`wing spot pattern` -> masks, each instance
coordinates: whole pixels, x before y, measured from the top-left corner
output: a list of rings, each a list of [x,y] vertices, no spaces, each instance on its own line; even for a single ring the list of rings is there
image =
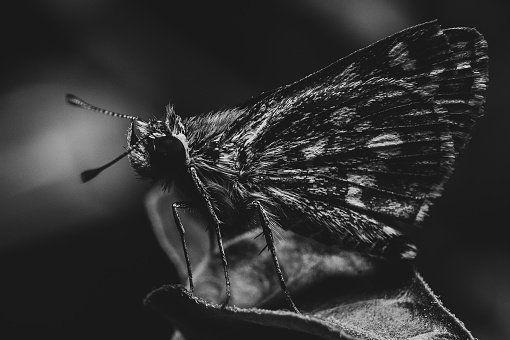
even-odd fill
[[[409,52],[405,43],[399,41],[388,53],[391,67],[399,65],[406,71],[413,70],[416,68],[416,61],[409,56]]]
[[[390,132],[392,133],[385,133],[373,138],[368,142],[367,147],[370,148],[381,148],[403,144],[403,140],[400,138],[399,134],[395,132]]]
[[[345,199],[348,204],[361,208],[365,208],[367,206],[363,203],[362,194],[362,188],[359,186],[370,186],[374,184],[375,178],[372,176],[356,174],[351,173],[347,175],[347,181],[358,185],[354,185],[349,187],[345,196]]]
[[[316,143],[303,148],[301,151],[303,155],[303,157],[307,160],[313,159],[315,157],[322,154],[324,151],[326,144],[327,146],[327,141],[323,139],[316,142]]]

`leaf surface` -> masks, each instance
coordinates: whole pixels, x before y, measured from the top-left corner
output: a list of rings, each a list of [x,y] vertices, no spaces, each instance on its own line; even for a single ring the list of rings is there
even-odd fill
[[[265,251],[258,255],[265,245],[263,237],[256,237],[261,230],[252,230],[226,242],[225,247],[232,289],[231,305],[222,307],[225,296],[225,285],[223,269],[217,252],[208,252],[208,235],[204,230],[203,223],[190,223],[184,228],[195,240],[189,243],[189,250],[193,258],[195,290],[193,295],[182,285],[166,285],[149,294],[144,303],[171,320],[178,330],[173,339],[230,339],[290,336],[294,339],[421,339],[474,339],[469,332],[458,319],[444,307],[421,277],[408,261],[392,261],[329,247],[289,232],[281,232],[276,245],[279,261],[290,292],[301,314],[288,310],[279,285],[270,253]],[[173,196],[154,191],[148,197],[148,211],[161,244],[181,273],[186,273],[179,234],[166,210]],[[192,215],[187,222],[194,222]]]

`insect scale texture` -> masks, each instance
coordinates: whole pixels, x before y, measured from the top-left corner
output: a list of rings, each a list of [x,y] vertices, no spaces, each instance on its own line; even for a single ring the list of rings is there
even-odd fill
[[[273,232],[282,227],[327,245],[392,258],[410,259],[416,256],[416,248],[397,228],[400,223],[417,224],[425,217],[433,199],[440,195],[444,184],[451,173],[455,159],[468,141],[475,122],[482,115],[488,80],[487,43],[476,30],[468,28],[441,29],[437,22],[428,22],[402,31],[355,52],[323,69],[292,84],[265,93],[233,108],[182,119],[169,105],[164,120],[133,120],[128,133],[129,148],[126,152],[138,177],[161,183],[168,190],[175,182],[189,189],[196,197],[190,202],[178,202],[172,207],[185,249],[191,289],[193,289],[191,269],[185,245],[185,231],[179,219],[179,209],[196,207],[208,214],[215,232],[225,271],[228,303],[230,292],[227,264],[222,245],[222,235],[239,233],[243,229],[261,227],[275,264],[282,288],[291,307],[297,311],[285,286],[274,247]],[[71,102],[82,107],[88,105],[72,97]]]

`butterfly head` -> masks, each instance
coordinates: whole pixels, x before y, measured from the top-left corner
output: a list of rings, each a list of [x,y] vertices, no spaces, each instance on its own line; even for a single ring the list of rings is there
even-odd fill
[[[66,101],[71,105],[110,116],[131,120],[127,135],[129,146],[125,152],[111,161],[100,167],[84,171],[81,175],[82,182],[86,183],[127,155],[133,168],[140,178],[149,179],[155,182],[161,182],[165,188],[170,188],[175,178],[186,172],[189,161],[188,143],[185,133],[185,127],[180,116],[176,115],[172,106],[168,106],[164,121],[154,119],[143,121],[137,117],[106,110],[90,104],[71,94],[66,94]]]
[[[186,172],[187,165],[189,161],[188,142],[185,133],[185,129],[181,117],[175,114],[173,107],[168,106],[165,121],[153,119],[148,121],[134,120],[129,127],[127,137],[129,145],[132,150],[128,155],[130,161],[133,168],[139,177],[157,182],[162,182],[164,187],[170,187],[173,180],[178,176]]]

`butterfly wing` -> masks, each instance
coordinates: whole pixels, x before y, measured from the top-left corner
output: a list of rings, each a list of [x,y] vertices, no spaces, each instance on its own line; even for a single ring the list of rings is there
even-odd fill
[[[399,248],[393,251],[404,257],[414,257],[414,246],[401,240],[400,233],[393,228],[395,221],[414,222],[422,220],[433,199],[440,195],[442,188],[452,169],[454,159],[466,143],[474,123],[482,114],[488,77],[486,42],[476,30],[464,28],[443,30],[434,21],[407,29],[364,48],[297,82],[261,95],[236,108],[236,120],[222,135],[222,147],[237,148],[236,165],[251,182],[285,210],[308,217],[308,227],[291,226],[293,230],[328,244],[348,245],[385,254],[391,241],[398,239]]]

